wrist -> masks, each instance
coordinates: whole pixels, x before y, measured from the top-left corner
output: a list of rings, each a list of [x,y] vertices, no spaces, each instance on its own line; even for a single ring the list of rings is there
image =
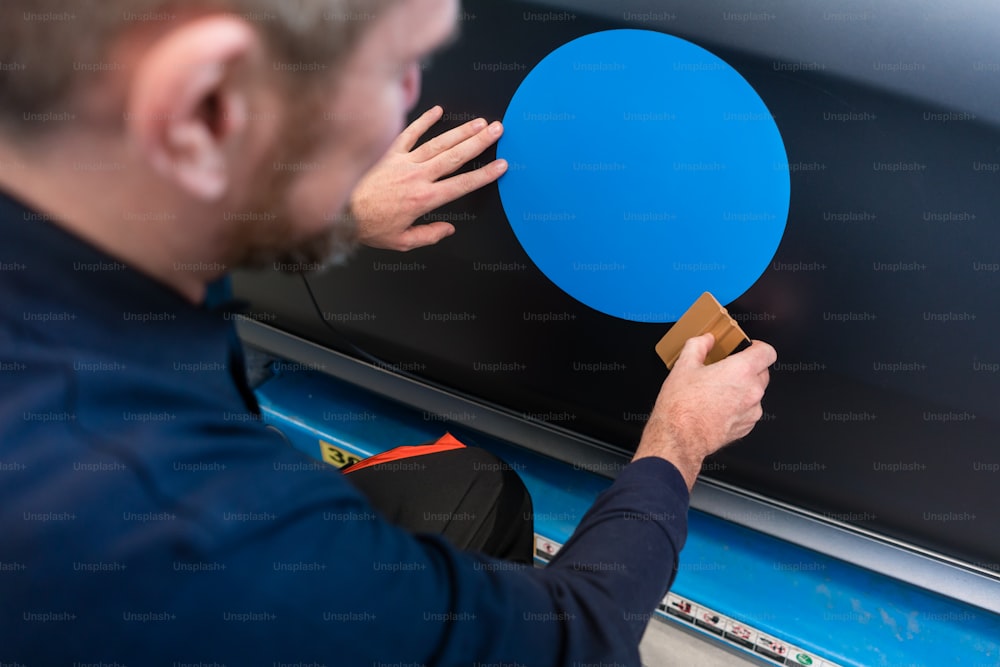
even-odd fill
[[[693,487],[701,469],[703,458],[700,454],[695,453],[697,450],[678,441],[675,434],[668,429],[657,428],[655,424],[647,425],[632,461],[650,457],[660,458],[674,465],[680,473],[690,491]]]
[[[693,490],[694,485],[700,472],[701,466],[701,462],[690,461],[682,458],[668,454],[652,453],[637,453],[631,461],[636,461],[646,458],[659,458],[666,461],[674,466],[678,471],[682,477],[689,491]]]

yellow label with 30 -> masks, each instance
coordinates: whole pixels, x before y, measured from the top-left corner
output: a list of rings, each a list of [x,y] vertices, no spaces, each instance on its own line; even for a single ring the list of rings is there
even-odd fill
[[[360,461],[362,458],[343,449],[322,440],[319,441],[323,460],[327,463],[337,468],[342,468]]]

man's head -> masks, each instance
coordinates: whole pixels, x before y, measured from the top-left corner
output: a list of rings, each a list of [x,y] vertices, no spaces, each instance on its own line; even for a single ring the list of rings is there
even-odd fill
[[[0,13],[0,183],[98,245],[198,298],[200,285],[226,268],[276,262],[310,265],[350,244],[352,230],[341,214],[351,189],[398,133],[419,92],[419,61],[451,35],[457,12],[457,0],[3,0]]]

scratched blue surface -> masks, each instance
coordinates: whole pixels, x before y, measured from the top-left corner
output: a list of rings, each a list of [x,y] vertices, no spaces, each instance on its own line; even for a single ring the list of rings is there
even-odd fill
[[[689,535],[673,592],[846,667],[1000,667],[1000,620],[999,616],[696,511],[690,511]],[[598,493],[609,484],[609,480],[476,432],[471,417],[457,425],[316,372],[284,372],[256,391],[266,420],[284,432],[293,445],[320,459],[319,438],[365,457],[398,445],[425,443],[449,431],[468,444],[486,448],[510,462],[519,471],[534,500],[537,533],[560,543],[565,542]]]
[[[690,534],[673,592],[696,600],[720,612],[845,665],[900,667],[967,665],[979,667],[1000,666],[1000,616],[796,546],[700,512],[690,512]]]

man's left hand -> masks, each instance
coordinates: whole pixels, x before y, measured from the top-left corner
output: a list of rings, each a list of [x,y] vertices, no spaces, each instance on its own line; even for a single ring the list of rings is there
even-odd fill
[[[357,220],[358,240],[369,247],[405,251],[435,244],[455,232],[455,227],[446,221],[436,221],[425,224],[414,224],[419,218],[440,207],[497,180],[508,168],[505,160],[496,160],[480,168],[447,178],[496,142],[503,133],[500,122],[489,124],[482,118],[470,121],[431,140],[414,149],[416,142],[443,116],[443,109],[436,105],[410,124],[394,142],[387,153],[361,180],[351,196],[351,212]]]

